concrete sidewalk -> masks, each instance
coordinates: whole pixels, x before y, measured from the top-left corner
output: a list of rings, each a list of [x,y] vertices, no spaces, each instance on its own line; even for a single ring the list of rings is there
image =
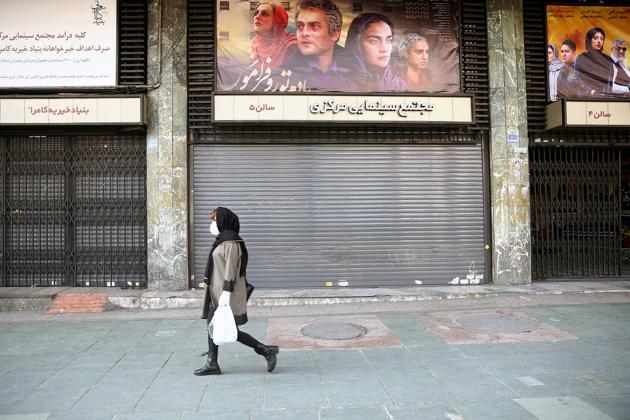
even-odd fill
[[[372,303],[432,301],[499,296],[533,296],[567,294],[620,293],[630,293],[630,281],[579,281],[574,282],[536,282],[527,286],[472,285],[464,286],[430,286],[363,288],[330,288],[281,290],[275,289],[256,289],[249,302],[250,306],[279,306]],[[203,302],[203,289],[171,292],[163,291],[150,291],[138,289],[41,287],[21,288],[0,288],[0,311],[29,310],[44,311],[49,309],[55,299],[66,294],[99,294],[105,296],[110,308],[141,309],[200,308]]]
[[[282,346],[276,371],[267,374],[265,360],[237,342],[221,348],[219,354],[222,376],[194,377],[191,372],[205,362],[200,355],[206,348],[205,322],[198,318],[198,309],[116,310],[98,314],[48,314],[36,312],[0,312],[0,420],[67,419],[356,419],[448,419],[452,420],[531,419],[629,419],[630,415],[630,293],[587,293],[583,290],[578,294],[554,294],[505,296],[425,301],[283,306],[271,316],[254,316],[266,307],[252,307],[251,321],[242,328],[261,340]],[[387,312],[375,310],[389,305],[399,310]],[[344,313],[322,314],[322,310],[339,310]],[[536,301],[554,299],[553,305]]]

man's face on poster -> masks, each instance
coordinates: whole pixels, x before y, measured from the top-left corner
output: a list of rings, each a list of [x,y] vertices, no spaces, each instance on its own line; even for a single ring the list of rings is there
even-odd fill
[[[341,32],[338,31],[331,36],[329,34],[329,27],[323,10],[311,8],[306,9],[301,9],[296,19],[296,35],[298,42],[298,47],[301,53],[308,56],[319,55],[331,50],[339,38]]]
[[[415,69],[426,69],[428,65],[429,47],[427,41],[423,40],[419,40],[410,47],[407,60],[407,65]]]
[[[561,44],[560,55],[563,62],[568,64],[573,63],[573,62],[575,58],[575,51],[572,50],[568,45],[564,44],[562,46]]]
[[[620,59],[625,59],[627,48],[627,44],[623,43],[616,42],[613,47],[612,49],[613,54]]]

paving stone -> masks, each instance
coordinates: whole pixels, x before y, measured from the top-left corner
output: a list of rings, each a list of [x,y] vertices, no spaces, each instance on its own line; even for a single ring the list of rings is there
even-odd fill
[[[37,389],[30,392],[8,409],[3,411],[7,413],[31,413],[35,412],[42,413],[58,413],[68,411],[72,408],[76,401],[87,391],[88,387],[75,386],[68,388]]]
[[[443,340],[441,339],[419,322],[416,316],[406,313],[404,314],[380,314],[379,317],[382,321],[394,334],[402,343],[408,346],[430,346],[444,344]]]
[[[420,419],[425,420],[465,420],[451,404],[439,404],[438,405],[428,406],[390,407],[386,407],[387,411],[394,420],[416,420]]]
[[[352,406],[384,405],[393,403],[385,389],[378,379],[372,379],[368,380],[363,380],[359,383],[353,382],[327,382],[321,386],[325,391],[331,406],[337,407]]]
[[[200,356],[202,352],[189,349],[184,349],[186,350],[172,352],[169,357],[164,366],[164,368],[176,368],[187,369],[188,371],[196,369],[200,367],[205,361],[207,359],[206,356]]]
[[[115,349],[111,349],[110,351],[95,351],[91,349],[81,354],[78,354],[74,360],[65,367],[67,369],[109,369],[114,366],[117,362],[125,356],[126,352]]]
[[[251,412],[250,419],[255,420],[319,420],[318,409],[279,409],[277,410],[254,410]]]
[[[144,367],[161,369],[165,365],[172,354],[172,352],[146,352],[132,351],[127,353],[115,364],[116,368],[132,368],[140,366]]]
[[[22,399],[56,373],[56,371],[48,370],[31,370],[27,367],[17,368],[4,374],[0,379],[2,379],[2,386],[0,386],[0,401],[7,407],[12,405]]]
[[[454,407],[462,416],[466,420],[537,420],[537,418],[511,399],[503,399],[499,400],[493,400],[491,405],[484,401],[458,401],[451,403]]]
[[[265,385],[264,392],[264,405],[262,408],[266,410],[272,410],[285,408],[288,409],[303,409],[316,408],[326,406],[330,406],[326,391],[320,384],[310,385],[305,385],[297,388],[295,385],[274,384],[272,385]]]
[[[412,356],[406,347],[401,347],[397,348],[381,348],[361,349],[361,353],[371,366],[378,367],[376,366],[399,367],[402,363],[406,366],[423,366],[420,362]]]
[[[186,378],[181,378],[178,380],[169,379],[171,380],[152,384],[144,393],[135,408],[135,411],[143,411],[164,412],[175,411],[180,412],[197,410],[204,394],[204,389],[196,384],[189,376]]]
[[[78,411],[73,410],[60,413],[51,413],[47,420],[113,420],[116,414],[113,412],[108,412],[91,410],[85,411]]]
[[[48,413],[30,413],[26,414],[12,414],[4,415],[0,414],[0,420],[46,420],[50,418]]]
[[[395,405],[399,407],[416,407],[420,406],[424,407],[447,403],[454,398],[437,379],[424,377],[420,376],[416,376],[412,373],[407,376],[402,375],[382,378],[382,382],[388,394],[393,400]]]
[[[414,358],[422,362],[433,360],[465,359],[466,357],[456,346],[452,346],[443,342],[442,342],[434,346],[408,346],[407,349],[410,355]]]
[[[119,413],[115,415],[114,420],[179,420],[182,416],[182,412],[175,411],[171,412],[163,410],[148,411],[140,410],[134,410],[133,412],[127,413]]]
[[[320,419],[335,420],[389,420],[390,418],[384,407],[349,408],[338,408],[324,408],[320,409]]]
[[[497,379],[484,377],[481,378],[464,380],[454,377],[447,380],[439,378],[439,381],[444,384],[445,389],[452,397],[451,401],[492,401],[520,397],[513,390]]]
[[[94,367],[89,369],[83,368],[64,369],[59,371],[44,382],[37,389],[64,389],[68,390],[77,387],[84,387],[88,388],[96,384],[107,372],[108,368],[104,367]]]
[[[629,419],[630,415],[630,394],[624,395],[607,395],[588,397],[581,397],[582,400],[614,419],[619,420]]]
[[[572,420],[576,419],[585,420],[612,420],[611,418],[593,406],[578,398],[567,396],[566,397],[548,398],[524,398],[514,400],[534,416],[540,420]]]
[[[221,383],[222,375],[211,377],[205,389],[205,392],[199,405],[198,411],[212,413],[214,417],[219,413],[229,413],[234,410],[245,411],[249,412],[253,409],[263,409],[263,390],[262,386],[240,386],[236,387],[234,386],[228,387]],[[285,394],[285,400],[290,399]]]
[[[224,410],[220,412],[215,411],[209,412],[184,412],[180,420],[206,420],[210,419],[233,420],[239,420],[250,419],[250,410],[235,409],[233,408],[229,410]]]

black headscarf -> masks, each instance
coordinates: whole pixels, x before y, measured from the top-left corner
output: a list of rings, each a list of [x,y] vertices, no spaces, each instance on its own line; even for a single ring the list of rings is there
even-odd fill
[[[213,267],[213,259],[212,255],[214,250],[221,244],[226,241],[239,241],[242,255],[241,254],[240,276],[245,278],[248,259],[248,253],[243,239],[239,236],[240,224],[238,216],[230,210],[219,206],[216,210],[216,217],[217,227],[220,233],[213,244],[210,252],[208,258],[204,275],[205,275],[204,282],[209,283],[209,279],[212,273]]]
[[[355,17],[351,23],[347,33],[345,44],[345,59],[348,60],[347,66],[351,69],[351,77],[361,85],[364,86],[362,90],[373,91],[403,91],[407,89],[406,82],[401,78],[395,75],[392,70],[391,56],[390,61],[385,69],[369,69],[361,50],[360,41],[361,34],[366,31],[371,24],[379,22],[383,22],[389,26],[393,37],[394,33],[394,25],[392,20],[388,17],[384,15],[376,13],[364,13]]]

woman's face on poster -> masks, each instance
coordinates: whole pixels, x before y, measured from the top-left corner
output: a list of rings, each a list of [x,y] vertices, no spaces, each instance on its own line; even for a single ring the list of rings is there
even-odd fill
[[[392,50],[393,35],[390,26],[384,22],[381,21],[370,24],[365,31],[361,33],[360,42],[361,51],[367,64],[374,67],[385,68],[388,66]]]
[[[253,27],[255,32],[260,35],[265,34],[271,34],[273,31],[273,10],[271,4],[260,4],[254,12],[253,21]]]
[[[427,68],[429,56],[429,48],[428,44],[426,40],[419,40],[411,46],[408,56],[407,61],[408,66],[419,69],[423,69]]]
[[[549,62],[553,62],[555,58],[555,55],[553,49],[550,47],[548,47],[548,60]]]
[[[591,46],[593,49],[602,50],[603,48],[605,38],[603,33],[599,32],[596,32],[593,36],[591,40]]]

